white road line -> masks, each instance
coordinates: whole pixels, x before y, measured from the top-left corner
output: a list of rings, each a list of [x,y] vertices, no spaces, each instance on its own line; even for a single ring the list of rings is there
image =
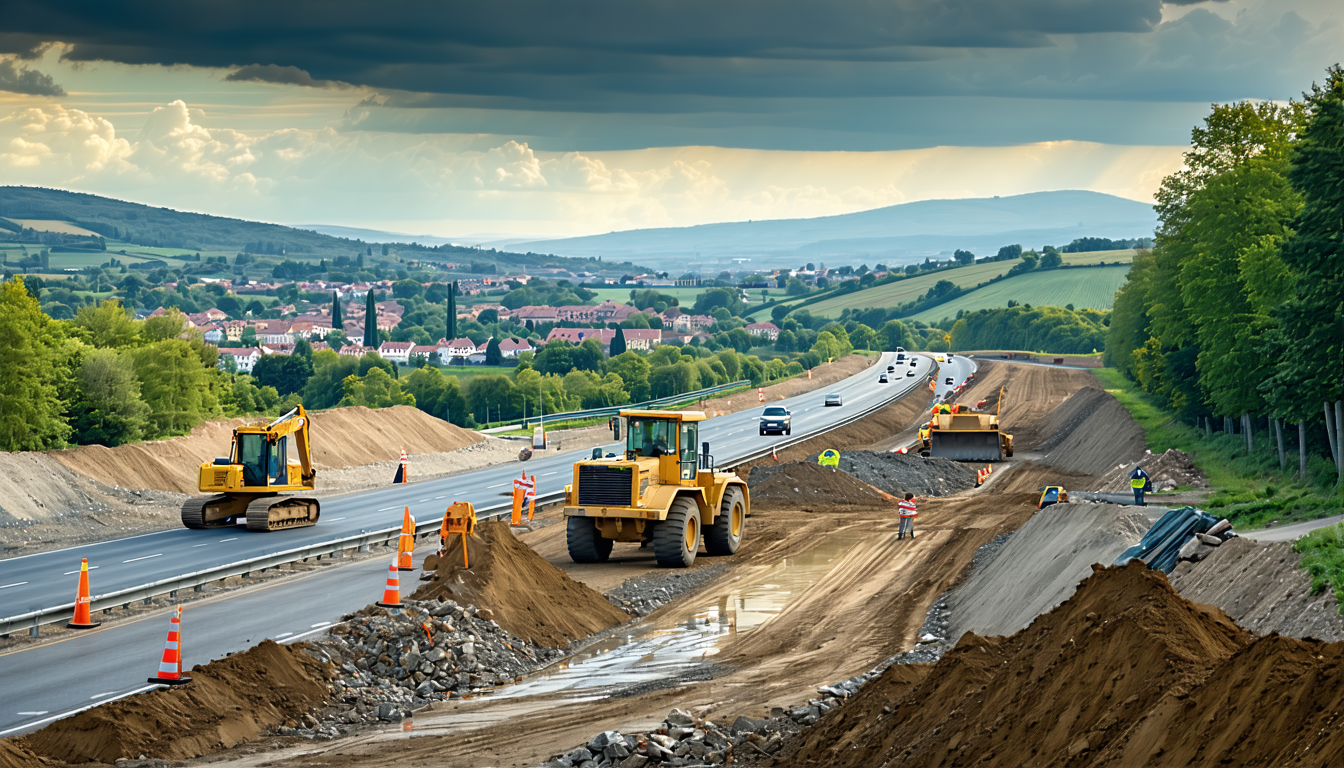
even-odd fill
[[[330,518],[327,522],[331,522],[340,521],[346,519],[345,517],[340,517],[338,518]]]
[[[90,709],[96,706],[123,698],[138,693],[158,688],[158,685],[147,685],[117,695],[105,700],[73,709],[48,717],[44,719],[13,727],[0,732],[0,737],[11,733],[47,723]]]
[[[426,502],[432,500],[429,498],[424,498],[426,499],[421,499],[417,501],[417,503],[421,503]]]
[[[81,572],[79,570],[75,570],[63,573],[63,575],[70,575]],[[101,566],[90,566],[88,570],[95,570]]]
[[[487,486],[487,489],[491,489],[501,487],[502,487],[510,484],[506,482],[507,483],[501,483],[493,485]]]
[[[201,544],[193,545],[192,548],[196,548],[201,547],[208,546],[208,543],[203,543]]]
[[[446,498],[446,496],[439,496],[434,498],[436,499],[434,500],[440,500]]]
[[[30,582],[25,581],[23,582],[19,582],[0,586],[0,589],[23,585]]]
[[[17,712],[16,714],[20,716],[38,716],[48,714],[48,711],[26,711],[24,712]]]
[[[162,556],[162,553],[157,553],[152,555],[140,557],[122,561],[124,563],[129,563],[138,561],[157,557]]]
[[[548,476],[558,474],[558,471],[552,471],[554,472],[544,473],[540,476]]]
[[[287,632],[276,635],[274,639],[278,640],[284,638],[291,636],[294,633],[290,632]]]
[[[382,508],[378,510],[377,511],[381,512],[393,510],[397,507],[393,506],[392,506],[390,507]]]
[[[287,644],[298,640],[309,635],[315,634],[326,630],[329,627],[322,627],[310,630],[285,639],[283,642]]]
[[[328,626],[332,623],[325,621],[311,625],[309,626],[314,629]]]
[[[94,696],[88,697],[92,700],[111,695],[115,693],[115,691],[111,692],[105,692],[93,695]]]

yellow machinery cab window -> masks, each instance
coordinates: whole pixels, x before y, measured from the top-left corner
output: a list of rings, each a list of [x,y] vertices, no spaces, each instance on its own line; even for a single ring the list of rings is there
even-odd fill
[[[680,438],[680,472],[682,480],[692,480],[696,479],[697,460],[698,424],[694,422],[682,422]]]
[[[676,441],[675,422],[661,419],[632,418],[629,423],[629,429],[627,435],[627,452],[636,457],[659,457],[665,455],[675,455],[677,446]]]
[[[243,480],[245,486],[255,487],[268,485],[268,446],[264,435],[243,433],[238,435],[238,458],[243,470]]]

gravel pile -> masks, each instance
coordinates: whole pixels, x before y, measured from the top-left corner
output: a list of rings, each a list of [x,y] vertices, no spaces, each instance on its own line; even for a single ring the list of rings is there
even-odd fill
[[[565,655],[560,649],[533,645],[500,629],[489,610],[461,606],[452,601],[409,601],[396,613],[379,608],[365,609],[334,628],[314,645],[339,668],[334,705],[326,720],[349,724],[366,723],[377,720],[396,721],[432,701],[461,696],[510,682]]]
[[[673,709],[657,730],[627,735],[611,729],[597,734],[585,744],[541,764],[541,768],[642,768],[646,766],[707,766],[738,762],[747,757],[776,755],[788,737],[800,730],[800,721],[810,719],[813,723],[823,710],[820,706],[811,705],[804,707],[794,707],[789,712],[776,708],[769,719],[761,720],[740,716],[730,725],[697,718],[685,710]],[[837,701],[826,708],[838,706]]]
[[[723,563],[688,571],[658,572],[628,579],[620,586],[606,593],[605,597],[615,606],[633,615],[642,617],[654,611],[683,594],[712,580],[725,570],[728,564]]]
[[[976,466],[941,458],[923,458],[917,455],[872,451],[842,451],[838,468],[862,481],[898,497],[909,491],[919,497],[942,496],[973,488],[976,484]]]

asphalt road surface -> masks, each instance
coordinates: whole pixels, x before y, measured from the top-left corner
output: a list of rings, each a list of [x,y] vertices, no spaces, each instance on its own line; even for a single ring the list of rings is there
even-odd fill
[[[560,489],[570,480],[573,461],[588,457],[591,451],[539,454],[524,465],[510,464],[455,476],[324,500],[322,518],[315,527],[268,533],[250,533],[243,528],[204,530],[179,529],[0,561],[0,616],[11,616],[72,600],[81,557],[90,559],[92,590],[99,594],[250,557],[399,525],[404,505],[416,516],[437,517],[449,503],[465,499],[478,507],[504,501],[521,466],[537,476],[542,493]],[[146,679],[155,673],[167,629],[166,613],[158,612],[144,618],[0,656],[0,675],[6,694],[0,698],[0,736],[27,732],[68,713],[147,688]],[[185,666],[199,664],[249,647],[266,638],[288,641],[316,631],[378,598],[387,564],[379,559],[311,573],[300,578],[191,604],[183,613]],[[877,364],[831,387],[773,403],[793,410],[795,434],[835,423],[848,411],[906,394],[923,385],[923,374],[938,363],[918,356],[915,377],[905,377],[902,365],[889,384],[878,384],[878,376],[895,358],[886,353]],[[759,408],[702,422],[701,435],[721,464],[778,442],[779,437],[758,435]],[[974,363],[958,356],[939,366],[938,391],[950,375],[958,385],[974,370]],[[823,406],[823,398],[838,392],[845,402],[840,408]]]

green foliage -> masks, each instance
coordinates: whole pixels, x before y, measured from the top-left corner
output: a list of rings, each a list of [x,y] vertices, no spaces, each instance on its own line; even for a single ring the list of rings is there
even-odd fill
[[[257,361],[252,371],[252,377],[256,379],[259,385],[272,387],[281,395],[287,395],[303,391],[313,373],[313,365],[310,357],[294,354],[292,355],[266,355]]]
[[[409,392],[404,392],[399,382],[390,376],[384,368],[375,366],[362,376],[354,375],[348,376],[342,383],[343,396],[339,404],[343,406],[363,406],[371,408],[380,408],[398,405],[415,405],[415,398]]]
[[[218,405],[210,386],[215,369],[206,367],[200,350],[187,341],[173,338],[152,343],[132,351],[135,372],[140,384],[142,397],[149,410],[147,436],[155,438],[186,433],[217,413]]]
[[[739,289],[727,287],[714,287],[706,290],[697,297],[692,312],[699,315],[713,314],[716,309],[722,308],[726,310],[730,316],[740,316],[746,308],[740,297]]]
[[[1302,556],[1300,564],[1312,578],[1312,594],[1320,594],[1328,587],[1332,589],[1339,605],[1344,606],[1344,524],[1337,524],[1310,532],[1298,540],[1293,549]]]
[[[139,334],[139,324],[118,299],[108,299],[95,306],[85,306],[79,309],[72,323],[93,346],[101,348],[116,348],[130,346],[135,343]]]
[[[10,451],[43,449],[61,447],[71,430],[62,418],[63,407],[58,394],[57,337],[53,322],[42,313],[36,299],[28,294],[22,275],[0,284],[0,449]]]
[[[318,350],[313,355],[313,373],[302,392],[303,401],[307,409],[316,410],[333,407],[343,398],[343,382],[352,375],[358,375],[360,360],[350,356],[342,356],[331,350]]]
[[[624,387],[628,393],[632,402],[640,402],[651,399],[649,378],[651,367],[648,360],[635,352],[627,351],[610,359],[607,367],[609,372],[617,375],[622,381]]]
[[[343,330],[343,315],[338,292],[333,290],[332,295],[332,304],[331,313],[332,321],[331,325],[332,329]]]
[[[375,295],[371,289],[366,293],[365,324],[363,346],[375,350],[380,346],[380,339],[377,324],[377,315]]]
[[[1105,337],[1104,314],[1088,310],[1078,312],[1056,307],[1014,307],[967,313],[953,325],[950,349],[954,351],[975,350],[1046,350],[1056,353],[1086,354],[1102,347]]]
[[[617,328],[609,347],[609,353],[612,358],[619,356],[627,351],[627,347],[623,329]],[[642,318],[644,315],[637,315]]]
[[[72,411],[73,440],[79,444],[97,444],[111,447],[139,440],[143,436],[148,423],[149,408],[140,397],[141,388],[134,369],[134,363],[129,353],[106,349],[93,349],[84,354],[77,375],[78,396]]]
[[[411,372],[402,382],[403,390],[414,397],[416,407],[430,415],[466,427],[467,403],[459,385],[459,380],[456,376],[444,375],[438,368],[423,368]]]

